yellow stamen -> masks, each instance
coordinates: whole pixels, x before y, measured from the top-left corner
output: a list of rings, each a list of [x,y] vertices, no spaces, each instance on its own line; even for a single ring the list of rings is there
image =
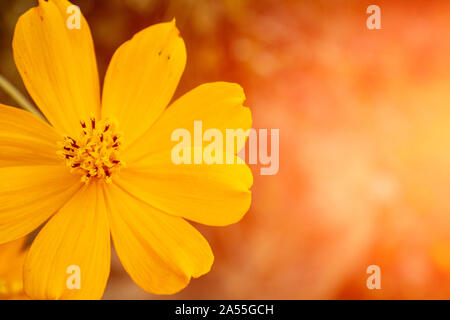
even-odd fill
[[[93,117],[87,122],[81,121],[81,135],[76,139],[66,135],[60,145],[61,149],[57,153],[64,158],[67,166],[74,172],[81,173],[83,182],[87,183],[93,178],[103,179],[110,184],[112,175],[124,164],[119,158],[119,151],[121,144],[121,137],[116,131],[116,127],[114,123],[106,119],[98,121]]]

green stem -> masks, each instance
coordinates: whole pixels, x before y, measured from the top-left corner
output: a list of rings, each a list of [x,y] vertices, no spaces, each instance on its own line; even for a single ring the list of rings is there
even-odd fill
[[[45,120],[42,114],[24,95],[12,84],[4,77],[0,74],[0,88],[1,88],[11,97],[18,103],[20,107]]]

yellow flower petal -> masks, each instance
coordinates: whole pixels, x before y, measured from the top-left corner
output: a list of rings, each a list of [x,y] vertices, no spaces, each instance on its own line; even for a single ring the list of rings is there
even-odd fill
[[[24,299],[26,298],[23,292],[23,265],[27,251],[25,247],[27,239],[28,238],[25,237],[0,245],[0,299]]]
[[[25,252],[25,244],[27,240],[25,236],[16,240],[2,244],[0,246],[0,278],[3,278],[3,276],[11,271],[12,267],[17,265],[16,262],[22,257],[22,253]]]
[[[119,120],[120,130],[124,132],[124,145],[128,144],[145,132],[161,113],[168,104],[177,86],[184,69],[186,61],[186,52],[184,43],[173,21],[172,22],[153,25],[139,32],[130,40],[124,43],[115,53],[111,61],[106,74],[102,99],[102,116]]]
[[[249,189],[253,182],[252,173],[245,163],[227,164],[204,164],[188,165],[184,164],[176,165],[172,163],[170,150],[156,154],[137,164],[122,170],[114,181],[133,195],[161,211],[207,225],[220,226],[228,225],[239,221],[248,210],[251,202],[251,193]]]
[[[216,164],[174,165],[171,160],[171,150],[179,141],[171,141],[172,132],[180,128],[187,129],[194,138],[193,125],[195,120],[202,120],[203,133],[210,128],[219,129],[225,139],[227,129],[250,129],[252,121],[250,110],[242,105],[246,97],[240,85],[224,82],[202,84],[174,102],[148,131],[124,152],[125,161],[128,165],[115,180],[122,187],[147,203],[164,212],[208,225],[224,226],[239,221],[249,208],[251,200],[250,188],[253,182],[251,171],[245,164],[224,164]],[[224,148],[224,163],[227,156]],[[243,145],[242,143],[237,146],[238,151]]]
[[[68,169],[62,165],[54,166],[28,166],[8,167],[0,168],[0,243],[11,241],[24,236],[33,231],[64,205],[71,196],[79,189],[81,184],[79,176],[70,173]]]
[[[85,19],[81,17],[80,29],[70,29],[65,25],[70,16],[67,12],[67,7],[71,5],[69,1],[59,0],[39,1],[39,6],[29,10],[19,18],[15,29],[13,41],[13,51],[16,64],[28,91],[38,106],[54,127],[64,134],[79,134],[79,120],[85,119],[91,115],[98,116],[100,108],[100,95],[97,68],[94,49],[89,27]]]
[[[82,188],[42,229],[34,241],[25,262],[24,275],[25,292],[33,299],[98,299],[102,297],[109,276],[110,264],[110,237],[108,221],[102,191],[95,182]],[[70,276],[74,275],[69,266],[79,266],[81,285],[80,289],[68,289],[67,283]]]
[[[112,235],[115,247],[122,264],[134,281],[144,290],[158,294],[172,294],[182,289],[188,284],[191,277],[198,277],[208,272],[213,262],[213,255],[208,243],[198,231],[187,222],[180,218],[167,215],[136,199],[118,187],[113,184],[107,186],[106,194],[110,216]]]
[[[126,164],[132,164],[133,162],[151,154],[170,149],[179,142],[171,141],[171,135],[174,130],[181,128],[189,130],[192,138],[194,136],[193,129],[194,121],[198,120],[202,121],[203,132],[211,128],[219,129],[225,138],[226,129],[241,129],[246,130],[252,127],[252,119],[250,109],[243,106],[245,95],[242,88],[238,84],[223,82],[202,84],[181,97],[168,107],[154,125],[139,139],[128,148],[124,154]],[[239,149],[244,146],[241,144],[236,147]]]
[[[0,167],[40,164],[47,165],[56,165],[62,163],[61,159],[57,157],[57,140],[61,138],[52,127],[40,119],[30,113],[20,109],[3,105],[0,104]]]

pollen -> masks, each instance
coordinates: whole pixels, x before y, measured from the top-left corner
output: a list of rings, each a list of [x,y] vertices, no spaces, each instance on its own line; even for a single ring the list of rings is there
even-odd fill
[[[109,120],[98,120],[91,118],[88,122],[80,121],[80,135],[75,138],[66,135],[59,144],[60,148],[58,153],[64,160],[67,166],[74,172],[81,174],[81,180],[86,183],[94,179],[100,179],[110,183],[112,179],[113,174],[119,170],[124,164],[119,157],[120,151],[120,147],[122,143],[120,134],[117,133],[115,124]]]

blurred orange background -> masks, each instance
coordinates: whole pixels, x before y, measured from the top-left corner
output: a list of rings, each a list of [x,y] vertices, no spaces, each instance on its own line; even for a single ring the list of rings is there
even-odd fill
[[[88,20],[93,35],[101,79],[115,49],[138,31],[150,25],[175,18],[187,46],[188,60],[176,97],[202,83],[220,80],[236,82],[244,87],[253,116],[255,128],[280,128],[280,169],[276,176],[260,176],[258,166],[252,166],[255,178],[252,207],[241,223],[226,228],[198,227],[209,241],[216,256],[212,272],[194,281],[176,296],[156,296],[144,292],[131,281],[115,256],[105,299],[372,299],[450,298],[450,1],[359,1],[195,0],[161,1],[147,0],[75,1]],[[11,43],[14,27],[19,16],[38,2],[30,0],[1,1],[0,8],[0,73],[26,93],[13,61]],[[368,30],[366,7],[376,3],[381,9],[381,30]],[[366,268],[373,263],[381,268],[381,290],[368,290]],[[5,104],[17,104],[0,91],[0,101]]]

